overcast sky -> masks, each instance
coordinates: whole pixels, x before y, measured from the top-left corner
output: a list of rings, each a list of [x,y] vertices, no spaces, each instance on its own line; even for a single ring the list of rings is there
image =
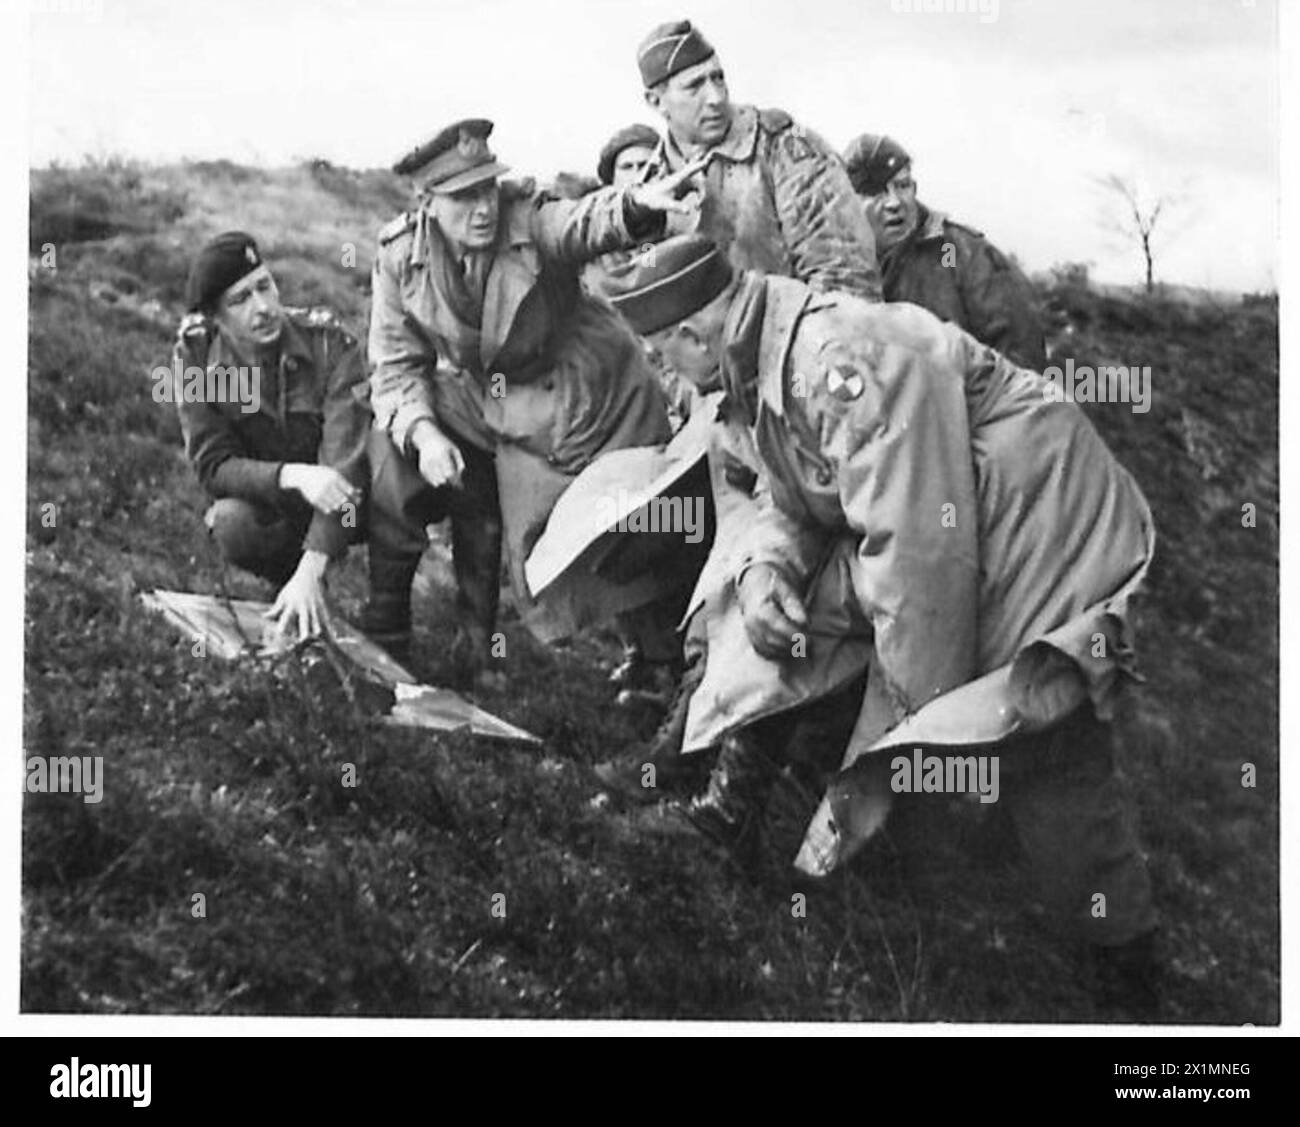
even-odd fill
[[[518,172],[548,176],[561,169],[591,171],[605,137],[632,120],[655,121],[641,98],[634,48],[659,20],[691,17],[718,49],[735,101],[782,107],[841,149],[856,132],[891,132],[911,150],[923,200],[984,232],[1034,270],[1065,260],[1092,260],[1097,278],[1136,281],[1141,259],[1101,227],[1105,199],[1092,179],[1115,171],[1180,198],[1156,270],[1166,280],[1244,290],[1276,287],[1277,133],[1276,5],[1269,0],[946,0],[971,12],[909,11],[945,0],[491,0],[31,0],[30,148],[33,165],[108,153],[154,159],[213,156],[274,166],[314,155],[353,166],[385,165],[448,121],[475,114],[495,119],[494,148]]]

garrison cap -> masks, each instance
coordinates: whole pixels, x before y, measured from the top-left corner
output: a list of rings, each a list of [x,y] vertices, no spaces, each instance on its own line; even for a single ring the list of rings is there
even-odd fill
[[[654,149],[660,143],[660,135],[654,128],[641,123],[637,123],[626,127],[613,135],[601,150],[597,167],[597,174],[603,184],[608,185],[612,183],[614,165],[620,153],[629,147],[638,146]]]
[[[910,156],[896,140],[884,135],[864,134],[854,139],[845,150],[844,158],[852,187],[857,195],[875,195],[884,191],[893,176],[912,162]]]
[[[637,53],[638,63],[645,88],[652,88],[677,73],[715,55],[715,49],[693,26],[688,19],[662,24],[653,29],[640,45]]]
[[[221,297],[228,288],[261,265],[263,261],[253,236],[241,231],[228,231],[215,236],[203,246],[192,264],[187,281],[185,295],[188,311],[210,313],[214,311]]]
[[[699,311],[723,292],[735,275],[727,258],[710,239],[697,234],[688,234],[665,240],[635,258],[622,270],[613,272],[602,285],[605,295],[639,335],[648,335],[675,324]]]
[[[499,176],[508,170],[488,148],[487,139],[494,127],[491,121],[484,119],[467,119],[449,125],[429,141],[403,156],[393,167],[393,172],[413,177],[421,189],[446,194],[455,193],[479,183]]]

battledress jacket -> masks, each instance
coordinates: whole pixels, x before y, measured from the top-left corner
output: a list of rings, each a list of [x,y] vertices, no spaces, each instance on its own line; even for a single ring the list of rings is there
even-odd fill
[[[880,257],[886,301],[913,303],[925,307],[941,319],[956,324],[1018,364],[1040,372],[1047,363],[1043,329],[1035,307],[1033,289],[1021,271],[978,231],[950,220],[945,214],[922,208],[917,231]]]
[[[257,372],[257,411],[249,411],[238,401],[214,401],[207,391],[231,384],[207,378],[225,367],[245,365],[224,336],[202,315],[190,314],[182,321],[173,353],[173,398],[177,406],[188,459],[202,487],[214,500],[229,497],[275,507],[287,496],[278,486],[279,470],[286,461],[331,466],[361,490],[368,487],[366,443],[372,417],[365,403],[366,372],[360,343],[331,310],[286,308],[276,366]],[[349,532],[343,525],[344,515],[314,513],[303,546],[334,558],[346,550]],[[203,391],[187,376],[203,372]]]

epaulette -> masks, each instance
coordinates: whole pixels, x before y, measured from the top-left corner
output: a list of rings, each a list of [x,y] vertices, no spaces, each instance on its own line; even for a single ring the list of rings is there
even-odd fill
[[[378,239],[380,246],[384,246],[393,241],[408,231],[413,230],[416,224],[416,217],[414,213],[409,211],[403,213],[380,229]]]
[[[779,133],[793,126],[793,119],[786,111],[774,108],[758,110],[758,119],[761,126],[767,133]]]
[[[303,329],[335,333],[341,336],[345,345],[349,347],[356,343],[356,337],[333,309],[327,306],[315,306],[311,307],[285,307],[285,314]]]
[[[521,200],[537,199],[545,194],[538,191],[538,187],[536,179],[532,177],[526,177],[516,180],[502,180],[499,184],[499,198],[502,205]]]

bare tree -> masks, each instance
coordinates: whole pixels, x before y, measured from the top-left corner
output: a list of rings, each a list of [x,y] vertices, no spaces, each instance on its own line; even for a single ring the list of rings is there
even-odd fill
[[[1154,256],[1153,239],[1160,218],[1180,202],[1177,197],[1165,194],[1151,195],[1142,190],[1138,184],[1117,174],[1110,174],[1095,180],[1101,187],[1121,198],[1123,202],[1118,215],[1110,214],[1107,218],[1107,226],[1128,240],[1137,242],[1141,249],[1145,263],[1145,289],[1150,294],[1154,285]]]

